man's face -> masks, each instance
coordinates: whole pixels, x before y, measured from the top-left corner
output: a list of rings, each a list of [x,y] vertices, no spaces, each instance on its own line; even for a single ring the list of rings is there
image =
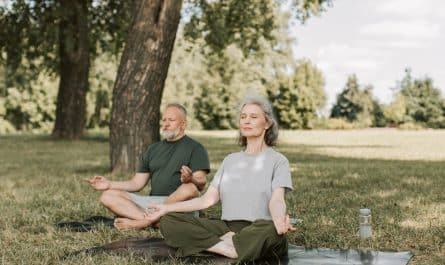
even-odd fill
[[[174,139],[178,136],[183,134],[185,130],[186,124],[185,117],[184,115],[178,108],[174,107],[168,107],[164,112],[162,118],[162,136],[168,140],[170,139]]]

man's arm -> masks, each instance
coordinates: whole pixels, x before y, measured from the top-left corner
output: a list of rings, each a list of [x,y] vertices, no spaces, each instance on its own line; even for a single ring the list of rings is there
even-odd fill
[[[97,190],[107,190],[111,189],[120,190],[131,192],[135,192],[140,190],[144,188],[148,181],[150,176],[149,173],[136,173],[132,179],[128,181],[111,181],[106,178],[102,176],[95,176],[88,181],[93,188]]]
[[[180,171],[181,173],[181,182],[184,183],[190,183],[190,182],[194,184],[198,187],[199,190],[202,190],[205,186],[207,181],[206,177],[207,173],[208,172],[204,170],[200,170],[193,172],[189,167],[185,166],[182,166]]]

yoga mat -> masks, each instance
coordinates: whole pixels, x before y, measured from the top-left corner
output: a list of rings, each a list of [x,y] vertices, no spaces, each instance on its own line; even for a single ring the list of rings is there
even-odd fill
[[[255,261],[255,264],[260,264],[264,265],[269,264],[300,265],[406,265],[413,256],[412,252],[387,252],[364,250],[338,250],[325,248],[309,249],[300,246],[290,245],[287,256],[270,260],[265,260]],[[174,256],[175,250],[164,243],[163,239],[159,238],[129,238],[99,246],[67,254],[64,258],[72,257],[81,253],[92,254],[97,254],[103,252],[110,252],[120,254],[131,252],[145,256],[157,261],[164,261]],[[213,262],[217,264],[227,264],[232,261],[227,258],[209,253],[204,253],[185,258],[181,258],[182,262],[201,263]]]
[[[56,227],[60,229],[65,229],[69,231],[76,232],[86,232],[91,231],[96,229],[98,225],[102,224],[106,226],[113,227],[114,219],[115,218],[111,218],[102,216],[93,216],[81,221],[75,221],[61,222],[56,224]]]

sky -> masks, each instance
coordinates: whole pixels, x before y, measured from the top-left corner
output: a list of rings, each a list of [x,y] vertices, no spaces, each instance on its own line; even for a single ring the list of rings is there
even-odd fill
[[[325,79],[325,88],[328,98],[328,108],[334,103],[337,95],[343,90],[348,76],[355,73],[361,85],[371,84],[374,88],[373,93],[381,103],[390,103],[393,93],[391,89],[404,77],[406,68],[411,68],[413,78],[423,78],[427,76],[433,79],[434,86],[440,89],[445,97],[445,1],[441,0],[333,0],[333,6],[328,8],[320,17],[312,17],[304,25],[298,24],[292,26],[291,33],[296,39],[294,53],[296,58],[308,58],[323,72]]]

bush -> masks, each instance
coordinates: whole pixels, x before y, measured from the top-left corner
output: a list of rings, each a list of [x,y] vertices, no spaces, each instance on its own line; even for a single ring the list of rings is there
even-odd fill
[[[407,122],[402,124],[397,127],[402,130],[420,130],[425,128],[425,126],[419,123],[411,122]]]
[[[319,119],[313,123],[313,128],[316,129],[328,129],[332,130],[343,129],[353,129],[355,125],[343,119],[339,118],[331,118],[327,119],[325,118],[321,118],[323,119]]]
[[[14,127],[9,121],[5,120],[1,117],[0,118],[0,134],[4,134],[13,133],[16,131]]]

